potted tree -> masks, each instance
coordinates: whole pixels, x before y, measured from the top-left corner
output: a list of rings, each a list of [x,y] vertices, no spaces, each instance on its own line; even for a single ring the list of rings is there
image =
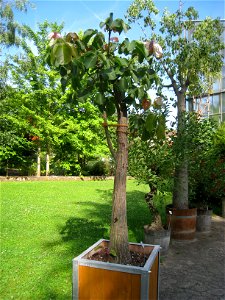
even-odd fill
[[[220,21],[207,18],[201,22],[197,22],[198,14],[196,10],[192,7],[183,12],[181,7],[174,13],[169,13],[166,9],[161,18],[159,31],[163,35],[154,34],[154,40],[159,41],[162,47],[166,49],[162,59],[160,62],[155,61],[156,67],[162,75],[162,81],[161,88],[172,88],[175,96],[174,104],[177,108],[177,127],[176,162],[174,178],[173,205],[169,208],[172,212],[171,223],[172,237],[180,240],[194,239],[196,223],[196,208],[191,208],[189,204],[188,187],[188,150],[187,145],[183,136],[186,130],[186,118],[187,114],[186,107],[186,98],[210,93],[210,88],[212,85],[211,78],[215,78],[221,70],[223,63],[221,50],[224,49],[224,44],[221,38],[223,27]],[[139,21],[139,24],[143,18],[144,26],[154,32],[156,24],[153,21],[152,14],[159,14],[152,1],[141,1],[135,0],[128,9],[128,15],[131,22]]]
[[[142,134],[143,130],[140,125],[135,127],[137,120],[140,122],[141,115],[137,116],[133,116],[131,120],[131,126],[129,160],[129,174],[135,178],[138,183],[148,183],[150,192],[145,195],[145,199],[151,214],[151,220],[148,224],[144,225],[144,242],[151,244],[159,244],[161,247],[161,254],[165,254],[167,252],[170,242],[170,235],[171,231],[169,221],[167,225],[166,210],[166,204],[171,202],[172,183],[171,176],[173,172],[173,160],[169,138],[169,133],[164,138],[159,140],[154,132],[152,132],[152,137],[145,140]],[[159,116],[162,113],[166,114],[166,111],[162,112],[162,107],[160,111],[158,111]],[[156,111],[155,116],[157,117]]]
[[[100,240],[74,260],[73,299],[92,299],[94,294],[96,298],[103,299],[158,299],[158,280],[159,246],[129,244],[128,239],[126,204],[126,181],[128,161],[128,110],[130,106],[140,106],[147,96],[147,92],[156,79],[156,75],[151,66],[153,57],[146,49],[144,43],[139,41],[130,41],[126,38],[120,43],[118,37],[111,34],[119,34],[123,31],[127,31],[129,27],[122,19],[113,19],[113,13],[109,17],[99,25],[105,30],[107,36],[98,30],[88,29],[83,34],[69,33],[63,38],[59,33],[51,33],[47,59],[50,65],[57,67],[61,75],[61,82],[64,91],[75,105],[80,105],[84,101],[90,101],[98,107],[103,117],[103,124],[109,148],[116,165],[115,172],[110,237],[110,241]],[[144,259],[148,257],[143,267],[131,266],[132,262],[131,252],[142,253]],[[109,126],[116,127],[117,143],[115,150],[110,138]],[[91,259],[98,254],[113,258],[113,263],[95,261]],[[109,123],[108,117],[115,114],[117,118],[117,123]],[[157,126],[162,126],[162,119]]]

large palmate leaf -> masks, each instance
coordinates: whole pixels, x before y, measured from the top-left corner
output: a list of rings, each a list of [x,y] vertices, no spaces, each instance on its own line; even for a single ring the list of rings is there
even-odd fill
[[[82,58],[82,60],[84,64],[86,69],[93,68],[97,65],[96,64],[98,57],[97,53],[95,52],[90,51],[90,52],[85,53]]]
[[[97,33],[97,30],[89,29],[85,31],[83,36],[82,40],[84,43],[88,43],[93,36]]]
[[[122,31],[127,32],[130,27],[129,25],[125,23],[122,19],[118,19],[114,20],[111,24],[111,29],[114,31],[118,32],[120,34]]]
[[[165,117],[164,115],[160,115],[159,117],[158,115],[158,125],[156,129],[156,133],[157,137],[159,140],[165,137],[165,133],[166,123]]]
[[[134,47],[132,53],[133,56],[137,56],[138,58],[139,63],[142,63],[145,58],[146,58],[148,54],[146,49],[143,43],[143,42],[138,41],[134,41],[134,42],[132,46],[133,47],[134,44]]]
[[[77,55],[76,50],[70,43],[64,42],[59,42],[54,45],[53,50],[51,54],[51,63],[57,67],[61,65],[66,65],[71,62],[72,58],[73,57]]]
[[[155,131],[157,123],[157,118],[156,114],[155,114],[151,112],[150,112],[147,117],[145,125],[146,130],[151,133],[151,132]]]
[[[103,105],[105,102],[105,98],[103,94],[101,93],[97,93],[95,97],[95,103],[98,105]]]

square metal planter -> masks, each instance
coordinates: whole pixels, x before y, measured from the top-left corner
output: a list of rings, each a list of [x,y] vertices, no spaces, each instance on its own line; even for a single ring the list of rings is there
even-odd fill
[[[156,245],[129,243],[130,250],[137,252],[141,252],[150,256],[143,267],[139,267],[91,260],[87,258],[94,253],[96,247],[108,247],[109,241],[107,240],[101,239],[77,257],[73,259],[73,300],[139,300],[155,300],[159,299],[159,272],[160,250],[160,246]]]

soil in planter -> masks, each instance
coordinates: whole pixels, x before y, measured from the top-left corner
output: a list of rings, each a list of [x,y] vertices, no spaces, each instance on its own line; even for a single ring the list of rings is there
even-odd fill
[[[101,248],[95,252],[95,253],[88,257],[87,258],[91,260],[106,262],[111,263],[116,263],[116,257],[110,253],[109,248],[105,247],[106,248]],[[149,257],[150,256],[143,253],[138,252],[130,251],[131,257],[131,261],[129,265],[135,266],[142,267],[144,266],[146,262]]]

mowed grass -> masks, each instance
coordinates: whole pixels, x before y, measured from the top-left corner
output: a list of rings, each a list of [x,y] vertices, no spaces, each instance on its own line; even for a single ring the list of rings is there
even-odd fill
[[[113,181],[43,181],[9,182],[1,182],[1,285],[0,300],[17,299],[35,299],[71,299],[72,283],[72,259],[98,240],[102,238],[109,238]],[[144,195],[148,190],[148,185],[139,185],[133,180],[129,180],[127,186],[129,240],[136,242],[143,240],[143,225],[148,223],[151,217],[144,199]]]

